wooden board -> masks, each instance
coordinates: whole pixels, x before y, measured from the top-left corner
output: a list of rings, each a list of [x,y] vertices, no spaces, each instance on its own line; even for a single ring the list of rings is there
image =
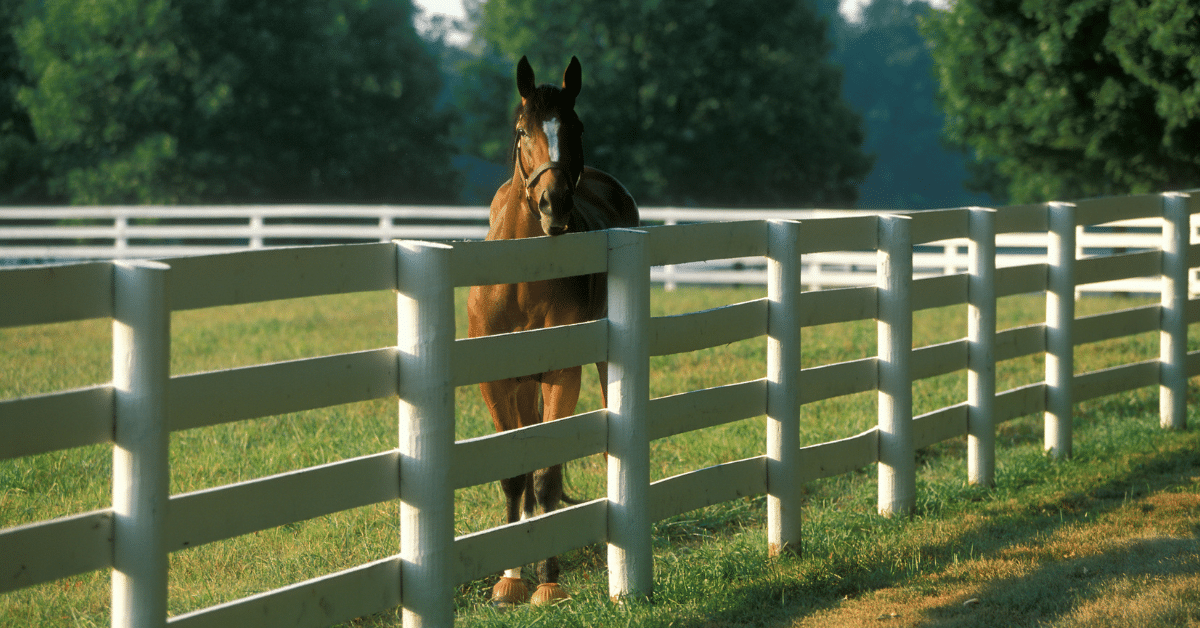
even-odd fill
[[[399,499],[399,454],[395,450],[175,496],[170,499],[167,515],[165,542],[168,551],[175,551],[362,506]]]
[[[851,321],[875,319],[877,306],[876,300],[878,291],[875,286],[868,286],[815,291],[802,292],[798,324],[805,327]]]
[[[392,609],[400,605],[400,556],[393,556],[339,572],[264,593],[170,618],[167,623],[174,628],[227,628],[231,626],[253,626],[257,628],[321,628]]]
[[[767,255],[767,221],[763,220],[733,222],[716,222],[643,228],[650,236],[647,253],[649,265],[654,266],[743,257]]]
[[[110,384],[69,391],[0,401],[0,460],[5,459],[112,441],[114,425],[113,418],[113,392]]]
[[[451,268],[451,281],[454,286],[505,284],[543,280],[605,272],[607,268],[607,234],[601,231],[547,237],[471,242],[455,242]]]
[[[877,385],[878,357],[869,357],[856,360],[805,369],[801,373],[800,397],[803,404],[874,389]]]
[[[934,308],[967,303],[968,295],[968,274],[954,274],[913,280],[911,291],[911,307],[914,312]]]
[[[0,328],[112,317],[112,264],[107,262],[90,263],[0,270],[0,293],[3,297],[3,305],[0,309]]]
[[[1110,281],[1140,277],[1161,275],[1161,251],[1145,251],[1141,252],[1101,256],[1076,260],[1075,281],[1077,286],[1105,281]]]
[[[560,554],[579,547],[607,541],[607,518],[608,500],[598,499],[522,521],[459,537],[455,540],[450,559],[454,583],[461,583]]]
[[[725,424],[731,422],[764,415],[766,411],[766,379],[751,381],[682,393],[650,400],[647,410],[649,440],[655,440],[686,432]]]
[[[1159,329],[1161,305],[1156,304],[1076,318],[1072,331],[1073,342],[1076,346],[1089,343],[1132,335]]]
[[[915,381],[957,371],[967,368],[968,346],[967,338],[914,349],[910,357],[910,370],[911,378]]]
[[[1019,233],[1045,233],[1048,229],[1047,205],[1043,203],[1026,205],[1016,205],[999,208],[996,217],[996,234]]]
[[[681,353],[719,346],[767,334],[767,321],[768,301],[764,298],[756,300],[697,312],[651,318],[649,333],[649,355],[657,356]]]
[[[1159,360],[1153,359],[1075,375],[1072,382],[1072,394],[1075,403],[1155,384],[1159,382]]]
[[[994,423],[998,425],[1009,420],[1045,411],[1045,382],[1038,382],[1005,391],[996,395],[993,411]]]
[[[583,323],[491,336],[456,340],[452,348],[452,385],[460,386],[543,373],[548,371],[607,360],[608,320],[603,319]]]
[[[1099,198],[1074,201],[1076,221],[1076,225],[1086,225],[1101,224],[1120,220],[1155,217],[1162,216],[1162,197],[1158,194],[1143,195]]]
[[[872,250],[876,248],[878,239],[877,217],[872,214],[859,216],[803,220],[801,230],[800,253],[805,254],[834,251]]]
[[[1007,329],[997,332],[994,349],[994,358],[997,363],[1007,360],[1043,352],[1045,351],[1045,323],[1040,323]]]
[[[607,410],[598,410],[553,421],[457,442],[453,450],[453,466],[450,472],[452,485],[457,489],[508,478],[605,451],[607,435]]]
[[[0,530],[0,593],[112,566],[113,550],[113,529],[111,508]]]
[[[964,208],[931,210],[916,211],[905,213],[913,220],[911,228],[912,242],[916,245],[953,238],[968,237],[968,222],[971,210]]]
[[[855,436],[801,448],[799,458],[799,482],[806,482],[840,475],[878,462],[878,428],[874,427]]]
[[[918,449],[953,438],[967,435],[969,406],[965,402],[936,410],[913,418],[912,432],[914,449]]]
[[[740,498],[766,493],[766,456],[758,456],[713,466],[653,482],[650,487],[650,521],[654,522],[707,506]]]
[[[173,377],[168,395],[170,428],[174,431],[392,396],[397,393],[396,356],[394,347]]]
[[[1047,285],[1048,264],[1044,263],[1038,263],[998,268],[995,272],[995,284],[996,298],[1021,294],[1040,292],[1045,292]]]
[[[170,296],[173,311],[322,295],[394,289],[396,284],[396,258],[394,245],[390,243],[276,248],[209,256],[174,258],[162,260],[171,266]]]

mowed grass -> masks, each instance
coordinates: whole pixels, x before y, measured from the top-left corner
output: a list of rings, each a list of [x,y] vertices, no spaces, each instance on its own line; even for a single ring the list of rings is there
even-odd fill
[[[1200,622],[1200,452],[1196,431],[1164,432],[1157,427],[1157,390],[1149,388],[1076,405],[1075,459],[1063,464],[1042,456],[1040,416],[1008,421],[999,430],[998,487],[988,490],[966,485],[965,439],[956,439],[919,451],[918,508],[911,518],[887,519],[875,515],[875,470],[868,468],[806,486],[804,556],[768,559],[765,549],[765,500],[759,497],[721,504],[655,524],[655,595],[652,603],[611,604],[608,600],[603,546],[581,548],[564,555],[564,584],[574,596],[567,609],[523,608],[500,614],[485,603],[493,578],[462,585],[456,598],[459,623],[467,626],[1052,625],[1174,626]],[[393,555],[398,547],[397,505],[382,503],[171,554],[170,612],[176,614],[258,593]],[[367,293],[176,313],[172,320],[172,373],[180,374],[389,346],[395,343],[395,303],[392,293]],[[175,433],[171,439],[172,493],[192,491],[392,449],[397,440],[396,400],[374,401]],[[0,399],[108,382],[111,377],[111,323],[107,320],[0,330],[4,363]],[[106,507],[111,503],[111,446],[96,446],[0,462],[0,524],[6,527]],[[0,626],[108,625],[109,574],[95,572],[0,595]],[[654,397],[765,376],[765,338],[686,354],[652,359],[651,393]],[[651,446],[653,480],[764,452],[764,421],[761,417],[657,441]],[[814,444],[859,433],[877,423],[874,392],[809,404],[803,411],[801,443]],[[805,367],[874,355],[876,324],[866,321],[807,329],[803,337]],[[683,288],[651,295],[655,316],[693,311],[763,296],[761,288]],[[1079,347],[1076,372],[1158,357],[1157,333]],[[455,532],[462,534],[502,524],[502,498],[496,482],[458,491]],[[966,334],[966,307],[958,306],[915,314],[915,346],[958,339]],[[914,384],[914,410],[917,414],[966,400],[966,375],[960,372]],[[457,390],[457,436],[461,439],[492,433],[491,421],[474,386]],[[596,455],[567,466],[567,490],[578,498],[604,495],[604,460]],[[1000,328],[1044,321],[1044,298],[1023,295],[1001,300]],[[1041,355],[1007,361],[997,368],[999,391],[1043,379]],[[1080,316],[1145,303],[1145,299],[1085,298],[1076,304]],[[587,367],[580,412],[601,406],[594,369]],[[399,613],[390,610],[352,623],[373,626],[399,626]],[[465,336],[464,292],[459,294],[458,336]]]

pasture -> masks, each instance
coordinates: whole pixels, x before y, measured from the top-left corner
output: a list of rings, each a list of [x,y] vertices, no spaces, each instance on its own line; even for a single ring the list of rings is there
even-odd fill
[[[764,543],[765,497],[724,503],[655,524],[655,601],[618,606],[608,603],[603,546],[590,546],[564,554],[564,583],[574,595],[569,610],[522,608],[502,616],[485,604],[494,577],[460,586],[456,600],[460,625],[703,626],[856,624],[972,621],[976,625],[1030,625],[1047,615],[1059,625],[1081,624],[1106,598],[1140,601],[1115,610],[1142,612],[1124,625],[1154,626],[1200,621],[1200,588],[1195,561],[1200,507],[1200,441],[1195,432],[1168,432],[1157,428],[1157,390],[1146,388],[1076,405],[1076,454],[1070,463],[1053,462],[1041,453],[1041,414],[1004,423],[998,431],[997,490],[987,491],[966,485],[965,437],[927,448],[919,454],[918,504],[912,519],[879,517],[874,504],[875,475],[869,468],[806,486],[804,556],[768,560]],[[169,612],[175,615],[395,555],[399,536],[394,502],[337,513],[171,554]],[[391,291],[311,298],[179,312],[172,315],[171,375],[391,346],[395,344],[396,304]],[[171,494],[193,491],[393,449],[398,422],[393,398],[183,431],[171,437]],[[92,446],[0,462],[0,523],[9,526],[105,507],[111,503],[111,446]],[[0,399],[111,381],[110,320],[0,329],[5,358]],[[0,595],[0,626],[108,625],[109,573],[95,572]],[[651,397],[764,377],[765,338],[651,360]],[[764,417],[655,440],[651,446],[651,480],[763,453]],[[874,391],[804,405],[800,443],[818,443],[857,434],[877,423]],[[804,329],[804,368],[866,357],[875,351],[876,324],[866,320]],[[1151,332],[1076,348],[1076,373],[1158,357],[1158,336]],[[699,310],[761,297],[762,288],[685,288],[672,292],[652,291],[654,316]],[[501,524],[503,499],[496,482],[457,491],[455,533],[459,535]],[[964,305],[915,312],[912,344],[920,347],[965,336]],[[965,371],[914,383],[914,415],[966,399]],[[456,390],[458,440],[488,434],[493,428],[475,385]],[[604,495],[605,466],[599,455],[566,465],[567,493],[588,499]],[[997,314],[999,330],[1045,320],[1044,296],[1002,297]],[[1045,374],[1041,353],[998,364],[997,391],[1041,380]],[[1125,298],[1085,298],[1076,305],[1080,316],[1151,302]],[[600,406],[594,370],[587,368],[580,412]],[[358,620],[353,625],[399,625],[398,610]],[[1060,594],[1048,593],[1036,583],[1057,583],[1064,576],[1080,581]],[[465,337],[465,290],[458,290],[458,337]],[[1148,568],[1132,558],[1147,553],[1160,559]],[[1189,389],[1189,413],[1194,424],[1195,387]],[[1098,557],[1114,554],[1125,559],[1111,564]]]

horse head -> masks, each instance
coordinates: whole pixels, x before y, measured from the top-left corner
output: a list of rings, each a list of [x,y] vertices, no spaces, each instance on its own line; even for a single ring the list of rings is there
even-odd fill
[[[583,172],[582,136],[583,127],[573,108],[581,87],[581,68],[578,59],[573,56],[564,74],[561,87],[549,84],[536,85],[533,71],[526,57],[522,57],[517,67],[517,87],[522,99],[515,116],[515,133],[513,153],[516,173],[524,185],[524,201],[539,221],[543,232],[548,235],[557,235],[569,230],[574,209],[574,192]]]

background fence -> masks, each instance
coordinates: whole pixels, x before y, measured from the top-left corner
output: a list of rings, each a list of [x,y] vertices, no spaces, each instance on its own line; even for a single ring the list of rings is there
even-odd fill
[[[482,240],[487,233],[487,207],[391,206],[115,206],[111,207],[0,207],[0,264],[25,264],[64,260],[149,259],[237,252],[271,247],[326,243],[388,242],[396,239],[447,240]],[[766,284],[767,271],[761,256],[698,262],[653,268],[652,280],[672,288],[678,284]],[[1161,241],[1161,224],[1156,219],[1131,219],[1099,227],[1080,227],[1076,235],[1077,257],[1156,249]],[[803,265],[805,285],[813,289],[872,285],[876,279],[874,251],[834,251],[806,256]],[[800,220],[861,215],[874,212],[835,210],[742,210],[682,208],[642,208],[642,218],[647,225],[669,225],[719,221],[788,219]],[[966,238],[956,238],[923,244],[914,254],[914,269],[918,278],[966,271],[969,261]],[[999,267],[1016,266],[1046,259],[1047,233],[1001,233],[997,239]],[[1081,292],[1159,292],[1156,278],[1132,278],[1083,286]],[[1200,274],[1191,274],[1189,294],[1200,294]],[[1190,225],[1194,240],[1200,233],[1199,218]]]
[[[113,569],[113,626],[323,626],[402,605],[406,626],[450,626],[454,585],[588,544],[607,543],[611,595],[646,595],[652,590],[651,522],[742,496],[767,493],[769,544],[775,554],[801,546],[801,485],[877,463],[880,513],[907,513],[915,506],[915,449],[966,434],[970,481],[993,483],[996,425],[1019,416],[1044,413],[1047,450],[1059,457],[1070,456],[1072,406],[1080,401],[1146,386],[1159,385],[1162,426],[1184,428],[1187,378],[1200,372],[1200,352],[1187,353],[1187,324],[1200,320],[1200,305],[1187,299],[1187,269],[1200,263],[1200,247],[1188,243],[1190,216],[1200,210],[1196,196],[1168,194],[990,209],[975,208],[792,221],[749,221],[652,227],[513,241],[442,243],[411,242],[277,249],[156,261],[99,262],[0,271],[0,327],[112,317],[113,381],[106,385],[0,401],[0,459],[99,443],[114,444],[112,507],[0,530],[0,590],[10,590],[97,569]],[[167,619],[167,562],[171,552],[364,505],[400,501],[400,550],[392,557],[237,601]],[[170,312],[286,298],[390,289],[397,293],[398,341],[395,347],[181,376],[169,375]],[[171,432],[389,396],[399,398],[400,429],[395,450],[192,493],[169,495],[167,448]],[[455,443],[453,387],[608,359],[610,407],[544,424]],[[454,339],[453,287],[545,279],[607,271],[610,316],[594,322],[478,339]],[[509,525],[453,538],[454,490],[605,451],[610,468],[607,497]],[[652,319],[648,306],[650,268],[710,259],[766,259],[767,298],[699,312]],[[764,378],[650,399],[648,357],[691,351],[761,336],[769,338]],[[650,482],[648,452],[653,439],[766,414],[765,454]],[[852,438],[818,444],[798,443],[798,410],[806,403],[869,390],[878,390],[879,425]],[[878,320],[878,355],[853,361],[801,369],[801,327],[865,319]],[[1078,227],[1132,219],[1155,219],[1163,227],[1152,250],[1078,259]],[[874,286],[802,292],[805,257],[837,251],[870,251],[877,269]],[[1074,293],[1084,285],[1155,276],[1162,303],[1076,319]],[[1160,331],[1160,358],[1075,375],[1074,346],[1154,330]],[[968,337],[913,349],[912,312],[965,304]],[[912,381],[967,369],[969,397],[961,403],[913,417]],[[949,239],[966,239],[966,273],[914,279],[914,248]],[[996,298],[1037,291],[1047,294],[1046,323],[997,331]],[[998,269],[997,241],[1009,233],[1045,233],[1048,260]],[[1045,353],[1046,381],[1001,392],[994,390],[997,361]]]

